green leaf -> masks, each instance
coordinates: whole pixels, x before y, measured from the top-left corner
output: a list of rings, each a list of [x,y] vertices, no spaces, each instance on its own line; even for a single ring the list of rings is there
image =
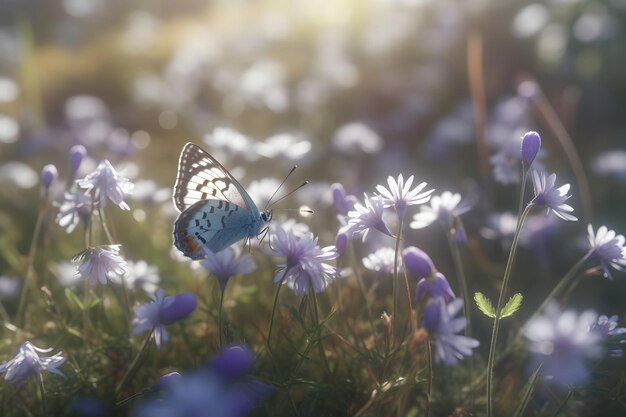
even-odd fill
[[[80,310],[84,310],[85,308],[83,303],[70,288],[66,288],[64,292],[67,299],[76,305]]]
[[[494,318],[496,317],[495,309],[489,299],[483,294],[479,292],[475,292],[474,299],[478,308],[486,315],[489,317]]]
[[[502,310],[500,316],[502,318],[507,317],[512,315],[520,308],[523,297],[520,293],[516,293],[516,294],[512,296]]]
[[[541,362],[525,385],[523,390],[523,394],[520,402],[515,413],[515,417],[523,417],[525,411],[531,397],[539,376],[542,365]]]

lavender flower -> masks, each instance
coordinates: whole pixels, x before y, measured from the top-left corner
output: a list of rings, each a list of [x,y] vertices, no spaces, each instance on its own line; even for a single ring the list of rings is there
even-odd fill
[[[83,179],[78,181],[79,186],[86,189],[94,198],[99,201],[101,207],[105,207],[107,198],[124,210],[130,210],[130,208],[124,201],[124,195],[129,194],[134,186],[129,179],[118,175],[114,168],[108,160],[103,160],[98,166],[95,171],[89,174]]]
[[[420,207],[420,212],[414,215],[410,227],[414,229],[420,229],[428,226],[438,219],[447,226],[450,220],[459,216],[465,213],[471,209],[471,205],[461,203],[461,195],[457,193],[453,193],[449,191],[445,191],[440,195],[433,196],[430,202],[430,206],[424,205]]]
[[[599,261],[603,269],[603,273],[606,278],[613,279],[608,267],[610,266],[620,271],[624,271],[626,266],[626,247],[624,247],[625,239],[623,235],[617,235],[615,231],[609,229],[605,226],[601,226],[595,234],[593,228],[589,223],[588,228],[588,238],[593,257]]]
[[[559,217],[567,221],[575,221],[578,219],[569,213],[573,212],[573,208],[564,202],[572,196],[567,194],[571,185],[566,184],[558,188],[555,187],[556,175],[555,173],[548,175],[544,172],[533,171],[532,174],[535,196],[531,203],[541,206],[546,206],[546,217],[552,211]]]
[[[18,349],[14,357],[0,365],[0,372],[5,374],[4,379],[17,386],[22,386],[30,377],[38,377],[44,370],[58,375],[64,377],[63,373],[57,369],[60,366],[67,360],[61,352],[49,357],[41,357],[39,353],[46,353],[52,351],[52,348],[42,349],[35,346],[30,342],[26,340]]]
[[[223,292],[229,279],[235,275],[244,274],[249,274],[255,270],[256,266],[252,258],[248,253],[237,257],[234,249],[228,248],[219,252],[215,253],[205,249],[204,251],[205,259],[201,260],[201,265],[211,273],[215,275],[218,280],[222,292]]]
[[[348,212],[348,221],[347,225],[341,228],[339,232],[344,233],[352,238],[360,236],[365,240],[370,230],[375,229],[389,236],[392,236],[384,222],[382,217],[384,208],[384,201],[379,197],[369,197],[365,194],[364,206],[357,202],[354,206],[354,210]]]
[[[416,247],[412,246],[407,248],[402,251],[403,262],[406,265],[407,271],[419,277],[431,277],[435,271],[435,267],[430,257],[423,251]]]
[[[541,139],[539,133],[532,131],[528,131],[530,132],[525,133],[522,139],[521,148],[521,157],[523,165],[526,169],[531,166],[539,151],[541,146]]]
[[[337,251],[340,255],[344,253],[347,250],[348,246],[349,240],[348,236],[344,233],[338,233],[336,237],[335,248],[336,246]]]
[[[45,188],[49,188],[53,182],[58,176],[58,172],[56,167],[52,164],[48,164],[43,167],[41,173],[41,180],[42,184]]]
[[[586,359],[598,359],[602,354],[602,344],[603,338],[600,331],[591,328],[591,324],[596,321],[596,314],[589,310],[579,315],[575,312],[570,310],[561,312],[555,303],[547,305],[544,313],[530,322],[524,334],[528,341],[528,347],[532,355],[532,361],[531,365],[534,369],[538,363],[543,362],[543,372],[553,376],[556,381],[568,385],[578,385],[586,383],[589,378],[589,372],[585,363]]]
[[[423,299],[428,300],[435,298],[442,297],[446,304],[455,299],[456,297],[446,277],[440,272],[436,272],[434,276],[420,279],[416,287],[416,298],[418,301]]]
[[[479,346],[479,341],[475,339],[465,336],[456,334],[464,329],[467,324],[467,319],[463,317],[454,318],[462,308],[463,304],[463,300],[458,298],[446,304],[442,297],[430,299],[425,308],[423,322],[424,326],[435,340],[435,360],[437,363],[442,362],[447,366],[455,366],[465,357],[472,355],[472,349]]]
[[[126,272],[124,275],[124,282],[129,290],[141,290],[146,293],[151,294],[157,290],[160,279],[158,268],[154,265],[149,264],[143,260],[137,261],[128,261],[126,264]]]
[[[383,247],[378,249],[373,253],[362,259],[362,263],[367,269],[378,272],[388,274],[392,274],[394,270],[394,263],[395,249],[388,247]]]
[[[421,183],[411,190],[411,186],[415,177],[412,174],[405,183],[401,173],[396,180],[390,175],[387,180],[389,188],[388,189],[381,185],[377,185],[376,189],[383,198],[384,207],[394,207],[399,218],[403,218],[407,206],[423,204],[429,201],[434,189],[422,192],[427,185],[426,181]]]
[[[620,347],[615,347],[612,345],[619,345],[626,344],[626,328],[621,327],[617,328],[618,322],[618,316],[616,315],[609,318],[605,315],[601,315],[593,325],[592,323],[591,330],[599,332],[606,339],[609,344],[608,356],[617,358],[621,358],[623,355],[623,349]]]
[[[107,280],[114,280],[121,279],[126,270],[125,267],[126,263],[119,253],[121,245],[109,245],[90,248],[82,252],[72,260],[81,262],[77,269],[83,279],[90,278],[90,284],[94,286],[97,280],[103,285],[107,283]]]
[[[326,262],[339,257],[335,247],[331,246],[320,248],[317,243],[318,239],[310,232],[298,238],[292,231],[286,232],[282,228],[277,228],[273,240],[273,246],[277,256],[284,259],[278,265],[279,269],[275,276],[274,282],[284,281],[298,296],[303,296],[311,290],[317,293],[323,291],[337,275],[337,271],[335,267],[327,264]],[[288,274],[283,278],[284,273]]]
[[[250,372],[254,367],[256,359],[253,351],[248,346],[241,344],[233,344],[223,348],[216,356],[211,363],[211,369],[216,372],[221,376],[228,379],[235,379],[244,376]]]
[[[75,145],[70,149],[69,154],[71,173],[74,174],[77,172],[82,162],[88,153],[83,145]]]
[[[350,195],[346,194],[345,190],[342,184],[338,183],[333,183],[330,188],[332,194],[333,204],[336,212],[340,215],[346,216],[348,212],[354,210],[354,207],[358,200],[354,195]]]
[[[59,212],[56,218],[57,224],[65,229],[68,234],[72,232],[81,220],[85,228],[88,226],[91,216],[91,200],[89,195],[78,192],[66,192],[65,194],[64,201],[60,204],[54,204],[59,206]]]
[[[184,293],[172,296],[165,297],[163,290],[159,288],[155,293],[152,303],[140,305],[135,310],[135,317],[132,322],[136,326],[132,333],[136,335],[147,330],[153,330],[157,349],[160,350],[161,343],[166,343],[169,339],[169,335],[164,325],[180,321],[186,318],[194,312],[197,306],[197,299],[194,293]]]

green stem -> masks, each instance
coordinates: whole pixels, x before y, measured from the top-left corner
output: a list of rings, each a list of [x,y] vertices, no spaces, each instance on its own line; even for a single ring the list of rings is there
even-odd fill
[[[562,412],[574,393],[574,389],[570,388],[565,398],[561,403],[558,408],[553,415],[553,417],[558,417],[558,415]]]
[[[224,295],[224,291],[223,289],[220,293],[219,307],[218,314],[218,320],[219,342],[219,348],[221,349],[223,345],[223,305]]]
[[[350,245],[349,252],[350,250],[350,256],[353,267],[354,274],[356,277],[359,289],[362,296],[366,314],[373,334],[376,339],[376,330],[372,314],[368,300],[364,282],[357,260],[353,245]]]
[[[271,353],[271,337],[273,329],[279,294],[285,280],[289,271],[290,267],[287,267],[284,272],[280,280],[276,291],[270,320],[269,325],[267,340],[268,349],[269,349]]]
[[[152,329],[147,337],[144,342],[140,350],[133,360],[124,376],[116,388],[115,392],[115,396],[118,397],[122,390],[125,386],[132,378],[139,368],[141,361],[147,352],[150,340],[151,340],[154,333],[154,329]]]
[[[399,285],[398,278],[398,262],[403,223],[404,215],[399,215],[399,221],[398,232],[396,237],[396,241],[394,253],[394,268],[392,286],[393,293],[393,297],[392,318],[391,345],[394,346],[395,344],[395,340],[398,335],[398,289]]]
[[[582,257],[563,277],[551,292],[544,300],[540,306],[526,322],[521,328],[518,335],[522,335],[528,326],[544,309],[559,293],[568,286],[577,275],[580,269],[593,253],[593,251],[590,251]]]
[[[428,377],[427,384],[427,391],[426,414],[425,412],[426,417],[430,417],[431,401],[432,397],[433,377],[433,362],[431,345],[429,337],[425,341],[426,354],[427,358],[427,370],[428,374],[427,379]]]
[[[533,203],[529,203],[524,210],[518,220],[515,233],[504,274],[503,280],[498,299],[491,337],[490,347],[487,366],[487,417],[493,416],[493,369],[500,319],[500,310],[502,309],[506,291],[516,254],[520,231],[525,219],[533,206]]]
[[[35,276],[34,259],[36,254],[37,246],[40,236],[45,213],[48,206],[48,189],[42,186],[42,201],[40,205],[39,211],[29,249],[27,262],[27,266],[24,278],[24,284],[20,296],[16,317],[16,323],[21,327],[24,323],[24,315],[25,311],[27,294],[30,287],[34,285],[33,280]]]
[[[465,336],[471,337],[471,323],[470,310],[471,302],[469,298],[469,292],[467,287],[467,283],[463,267],[463,265],[458,245],[453,241],[451,233],[451,228],[445,232],[447,238],[449,247],[452,255],[458,280],[460,290],[463,301],[463,313],[467,320],[467,324],[465,328]]]
[[[43,413],[44,417],[48,417],[47,397],[46,396],[43,378],[43,374],[40,372],[39,374],[38,383],[41,396],[42,400]]]
[[[316,326],[315,337],[318,338],[318,348],[325,367],[329,375],[331,372],[330,366],[327,359],[325,351],[323,347],[322,340],[320,336],[322,324],[319,315],[319,309],[318,305],[317,296],[312,286],[310,292],[311,294],[309,298],[313,304],[311,309]]]

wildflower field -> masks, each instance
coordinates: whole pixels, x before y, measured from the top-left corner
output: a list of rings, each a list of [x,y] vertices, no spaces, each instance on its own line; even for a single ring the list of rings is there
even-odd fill
[[[9,0],[0,3],[0,416],[161,417],[329,416],[416,417],[626,416],[626,241],[626,2],[618,0],[541,0],[537,1],[457,0],[125,0]]]

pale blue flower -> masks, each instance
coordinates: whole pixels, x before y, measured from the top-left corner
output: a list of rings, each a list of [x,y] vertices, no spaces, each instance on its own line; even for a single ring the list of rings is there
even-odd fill
[[[359,237],[365,240],[371,229],[377,230],[391,237],[391,233],[388,229],[383,220],[384,204],[383,199],[377,196],[369,198],[365,193],[364,205],[358,202],[354,204],[354,209],[348,212],[347,224],[340,229],[339,233],[344,233],[352,238]]]
[[[608,278],[613,279],[608,266],[623,272],[626,268],[626,248],[624,245],[625,239],[623,235],[619,235],[614,231],[609,229],[604,225],[598,228],[595,234],[591,223],[588,226],[588,238],[593,257],[599,261],[603,269],[603,275]]]
[[[535,170],[532,174],[533,183],[535,196],[532,201],[533,204],[546,207],[546,216],[552,211],[560,218],[567,221],[575,221],[578,219],[570,214],[575,209],[564,203],[572,196],[567,194],[571,185],[566,184],[558,188],[555,186],[556,178],[556,174],[552,174],[548,175],[544,172],[539,172]]]
[[[602,342],[604,338],[601,332],[591,326],[597,319],[595,312],[586,311],[579,315],[572,310],[562,311],[553,302],[546,307],[545,312],[529,323],[524,333],[528,341],[528,347],[531,353],[531,368],[535,370],[539,363],[543,363],[542,372],[552,376],[557,382],[567,385],[578,385],[586,383],[590,376],[586,361],[590,359],[597,359],[601,357],[603,352]]]
[[[56,220],[57,224],[66,230],[67,233],[71,233],[82,220],[83,227],[87,227],[91,218],[91,197],[85,193],[79,192],[70,192],[65,193],[63,202],[59,204],[55,202],[55,205],[59,206],[59,211]]]
[[[228,248],[214,254],[209,250],[204,250],[205,258],[201,261],[201,265],[217,278],[223,292],[229,279],[234,276],[241,274],[249,274],[256,269],[256,265],[249,254],[244,254],[238,257],[232,248]]]
[[[390,247],[382,247],[362,259],[363,265],[369,270],[382,273],[391,274],[394,272],[394,260],[395,250]],[[398,256],[399,268],[401,265],[401,257]]]
[[[108,160],[103,160],[98,166],[95,171],[89,174],[83,179],[78,181],[78,185],[82,188],[87,189],[89,193],[93,196],[94,200],[99,201],[100,207],[105,207],[107,198],[124,210],[130,210],[130,208],[124,201],[124,196],[130,193],[133,188],[133,185],[128,178],[120,176]]]
[[[90,248],[80,253],[74,260],[83,262],[76,268],[83,279],[90,278],[90,285],[95,285],[98,280],[103,286],[109,280],[119,282],[126,271],[126,263],[119,253],[121,245],[109,245]]]
[[[623,355],[623,349],[620,345],[626,344],[626,328],[622,327],[617,327],[619,319],[617,315],[611,316],[610,318],[605,315],[601,315],[598,319],[596,323],[592,324],[592,330],[596,330],[605,337],[607,344],[609,348],[608,352],[608,356],[616,358],[621,358]]]
[[[135,310],[135,317],[132,324],[136,326],[132,333],[136,335],[147,330],[152,330],[154,335],[156,345],[158,351],[162,343],[166,343],[169,339],[169,335],[165,327],[166,324],[170,324],[185,319],[195,311],[197,304],[197,299],[194,293],[184,293],[165,297],[163,290],[159,288],[154,295],[153,301],[148,304],[139,305]]]
[[[18,349],[14,357],[0,365],[0,373],[5,374],[4,379],[17,386],[21,386],[31,377],[37,377],[44,371],[50,372],[58,375],[64,377],[63,373],[57,369],[60,366],[67,360],[61,352],[49,357],[41,357],[39,353],[47,353],[52,351],[52,348],[42,349],[35,346],[30,342],[26,340]]]
[[[462,202],[461,194],[445,191],[440,195],[431,196],[430,205],[421,205],[419,213],[414,214],[410,227],[414,229],[420,229],[428,226],[437,220],[439,220],[447,226],[450,220],[455,218],[465,213],[471,209],[471,206]]]
[[[158,268],[154,265],[149,264],[144,260],[137,261],[126,261],[126,271],[123,282],[124,282],[129,290],[140,290],[146,293],[151,294],[157,290],[160,279]]]
[[[424,204],[429,201],[434,190],[423,191],[427,184],[426,182],[422,182],[412,189],[411,188],[414,178],[413,174],[405,182],[401,173],[397,179],[389,176],[387,180],[389,189],[381,185],[377,185],[376,189],[382,198],[385,207],[394,207],[397,213],[399,218],[403,218],[407,206]]]
[[[287,232],[278,227],[272,239],[272,244],[275,254],[282,259],[278,264],[279,269],[275,275],[274,282],[280,282],[282,278],[283,282],[299,296],[305,295],[311,290],[317,293],[322,292],[337,276],[337,268],[325,263],[339,256],[334,245],[322,248],[318,246],[318,239],[310,232],[298,237],[291,230]],[[287,275],[283,279],[286,270]]]
[[[441,297],[430,299],[425,307],[423,322],[424,326],[429,333],[435,340],[435,360],[437,363],[442,362],[447,366],[456,366],[463,358],[473,355],[472,349],[479,347],[479,341],[470,337],[456,334],[463,330],[467,324],[467,318],[463,317],[454,318],[462,309],[463,303],[463,299],[457,298],[448,303]]]

